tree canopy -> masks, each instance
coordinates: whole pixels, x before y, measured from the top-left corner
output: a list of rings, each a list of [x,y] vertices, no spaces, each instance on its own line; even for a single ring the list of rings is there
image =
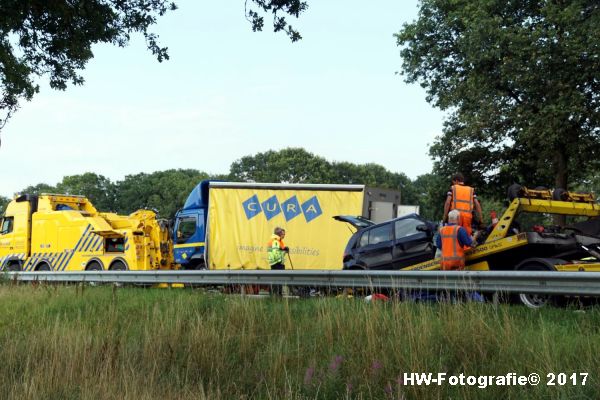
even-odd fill
[[[309,183],[331,183],[330,171],[330,165],[328,161],[301,148],[288,148],[278,151],[271,150],[266,152],[244,157],[232,163],[230,170],[230,179],[238,181],[253,182]]]
[[[457,170],[462,170],[472,183],[483,188],[503,188],[515,181],[531,186],[542,185],[567,188],[569,183],[590,175],[599,166],[600,136],[600,50],[600,4],[595,0],[489,0],[474,2],[466,0],[421,0],[418,20],[404,26],[396,36],[403,60],[402,69],[408,82],[419,82],[427,91],[427,100],[449,114],[442,134],[429,152],[437,161],[434,172],[446,176]]]
[[[272,150],[244,157],[231,164],[229,179],[238,181],[257,182],[306,183],[357,184],[401,190],[403,204],[414,204],[418,201],[412,188],[411,181],[405,174],[391,172],[384,167],[375,163],[357,164],[346,162],[331,162],[301,148],[288,148],[277,151]]]
[[[59,193],[87,196],[100,211],[113,211],[122,214],[128,214],[140,208],[156,209],[161,217],[172,218],[177,210],[183,205],[192,188],[204,179],[214,179],[228,181],[292,183],[361,184],[369,186],[400,190],[402,204],[419,204],[425,216],[435,216],[438,208],[440,213],[443,200],[437,203],[431,199],[439,194],[430,189],[430,182],[437,182],[436,177],[427,175],[418,178],[413,182],[405,174],[392,172],[380,165],[374,163],[358,164],[347,162],[331,162],[301,148],[287,148],[277,151],[268,151],[251,156],[247,156],[233,162],[227,174],[209,174],[193,169],[177,169],[128,175],[121,180],[114,182],[104,176],[89,172],[79,175],[66,176],[54,186],[42,183],[24,188],[21,193],[37,194],[46,193]],[[445,194],[446,186],[439,192]]]
[[[85,81],[80,73],[93,55],[92,46],[97,43],[107,43],[125,48],[133,34],[141,34],[145,39],[148,48],[160,63],[169,58],[167,48],[160,45],[156,34],[149,30],[162,15],[177,8],[176,4],[169,0],[140,0],[134,1],[112,0],[58,0],[54,1],[40,0],[5,0],[0,3],[0,110],[0,131],[17,107],[21,99],[30,100],[40,90],[36,79],[42,76],[48,76],[51,89],[65,90],[68,84],[81,85]],[[250,5],[246,1],[246,15],[254,31],[261,31],[264,25],[264,14],[272,13],[274,31],[285,31],[293,42],[301,38],[300,34],[287,23],[285,15],[297,17],[307,8],[306,2],[298,0],[251,0]]]
[[[0,196],[0,210],[2,213],[5,209],[7,205],[10,201],[10,199],[3,196]]]
[[[209,174],[192,169],[179,169],[175,170],[160,171],[149,174],[143,173],[127,176],[121,181],[115,184],[116,201],[115,208],[119,213],[126,214],[142,208],[148,208],[157,210],[159,215],[164,218],[172,218],[178,209],[182,207],[192,189],[201,181],[209,178]]]
[[[156,210],[162,218],[172,218],[177,210],[182,206],[193,187],[202,180],[209,178],[208,174],[192,169],[173,169],[151,173],[141,173],[127,176],[122,180],[114,182],[104,176],[89,172],[79,175],[66,176],[55,186],[42,183],[24,188],[21,192],[31,194],[54,193],[86,196],[99,211],[107,212],[111,211],[123,214],[128,214],[138,209],[147,208]],[[2,199],[0,196],[0,205],[2,205]]]
[[[66,176],[57,186],[55,192],[62,194],[84,195],[91,200],[94,205],[98,210],[107,211],[114,211],[115,197],[116,197],[115,188],[111,181],[107,178],[103,176],[88,172],[80,175]]]

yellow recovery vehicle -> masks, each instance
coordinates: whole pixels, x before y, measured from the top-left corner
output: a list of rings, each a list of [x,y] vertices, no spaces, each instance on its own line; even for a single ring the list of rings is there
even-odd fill
[[[510,205],[482,243],[466,252],[466,270],[518,270],[541,271],[566,271],[570,272],[583,271],[600,271],[600,206],[592,194],[568,192],[560,189],[552,190],[533,190],[513,184],[509,190]],[[537,225],[530,228],[517,222],[519,215],[526,214],[543,214],[548,218],[552,215],[564,215],[570,217],[575,217],[580,220],[564,226],[551,225],[547,226]],[[404,270],[440,270],[440,258],[409,266]],[[518,296],[524,304],[537,308],[547,301],[547,296],[523,295]]]
[[[169,269],[173,267],[172,245],[167,224],[157,219],[155,212],[148,210],[139,210],[128,216],[98,212],[87,198],[82,196],[47,194],[37,195],[21,195],[10,202],[1,221],[0,230],[0,266],[2,270],[17,271],[143,270]]]

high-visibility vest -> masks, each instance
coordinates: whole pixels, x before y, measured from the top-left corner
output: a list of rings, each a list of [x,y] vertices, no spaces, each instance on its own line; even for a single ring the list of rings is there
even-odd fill
[[[441,266],[441,270],[463,269],[465,265],[465,259],[463,246],[459,243],[458,236],[459,229],[462,228],[458,225],[448,225],[450,226],[445,226],[440,229],[441,242],[442,246]]]
[[[285,253],[282,249],[286,246],[278,235],[272,235],[271,240],[267,243],[268,259],[269,265],[273,265],[279,263],[284,264]]]
[[[473,200],[474,194],[474,190],[472,187],[463,185],[453,185],[451,188],[453,201],[452,205],[452,209],[456,209],[463,213],[471,213],[474,208]]]

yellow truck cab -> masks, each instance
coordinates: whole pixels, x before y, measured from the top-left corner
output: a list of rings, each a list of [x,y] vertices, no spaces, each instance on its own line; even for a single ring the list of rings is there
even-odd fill
[[[0,223],[0,266],[3,270],[16,271],[148,270],[173,268],[171,241],[169,237],[167,224],[157,219],[155,212],[148,210],[139,210],[127,216],[98,212],[88,199],[82,196],[47,194],[40,195],[20,195],[9,203]]]

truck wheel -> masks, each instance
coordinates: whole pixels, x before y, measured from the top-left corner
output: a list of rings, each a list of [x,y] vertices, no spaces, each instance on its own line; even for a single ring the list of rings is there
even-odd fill
[[[114,262],[113,262],[110,267],[109,270],[114,271],[127,271],[127,267],[125,263],[122,261],[118,260]]]
[[[189,270],[205,270],[207,269],[206,264],[204,261],[205,260],[196,260],[198,261],[193,261],[189,263],[187,267],[184,269]]]
[[[86,271],[102,271],[103,269],[100,263],[96,261],[93,261],[89,263],[86,268]]]
[[[22,270],[21,263],[17,261],[10,261],[4,268],[4,270],[7,271],[13,272],[20,271]]]
[[[37,266],[36,271],[52,271],[52,269],[48,263],[44,262],[42,262]]]
[[[525,260],[518,265],[515,269],[521,271],[555,271],[554,265],[565,263],[565,260],[555,259],[534,258],[534,259]],[[548,305],[553,305],[557,303],[558,297],[554,296],[539,294],[534,294],[522,293],[517,295],[517,298],[519,302],[528,307],[534,309],[538,309]]]
[[[542,308],[551,302],[551,297],[546,295],[532,294],[525,294],[521,293],[519,296],[519,300],[521,303],[529,308],[536,309]]]

